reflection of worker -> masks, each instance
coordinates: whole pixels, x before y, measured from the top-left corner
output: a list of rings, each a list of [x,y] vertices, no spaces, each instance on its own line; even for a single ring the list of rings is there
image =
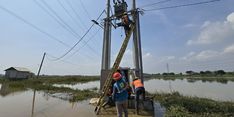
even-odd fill
[[[128,12],[125,12],[122,17],[121,20],[121,22],[116,24],[118,25],[116,26],[123,26],[125,31],[126,36],[127,35],[131,28],[130,27],[131,24],[133,23],[132,20],[131,21],[127,13]]]
[[[139,111],[139,98],[141,94],[144,100],[145,98],[145,89],[143,84],[141,80],[137,77],[133,80],[132,84],[134,89],[135,95],[135,108],[138,115]]]
[[[124,112],[124,116],[127,117],[128,117],[128,112],[127,108],[128,102],[128,92],[126,90],[128,86],[128,85],[125,80],[119,72],[115,72],[113,75],[113,79],[116,81],[113,86],[113,90],[112,97],[115,102],[117,111],[117,115],[118,117],[122,117],[122,113]]]

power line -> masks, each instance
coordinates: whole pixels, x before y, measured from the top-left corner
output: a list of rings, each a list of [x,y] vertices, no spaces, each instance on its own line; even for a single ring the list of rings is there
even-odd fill
[[[33,1],[37,4],[35,5],[37,5],[43,10],[51,17],[61,26],[67,31],[72,34],[72,35],[76,37],[77,36],[81,37],[77,34],[78,35],[74,34],[74,29],[73,31],[70,29],[62,22],[58,19],[51,13],[43,6],[36,0]]]
[[[47,57],[46,55],[47,60],[52,61],[53,63],[54,59],[55,59],[57,58],[47,53]],[[73,63],[69,61],[61,60],[63,63],[72,64],[70,65],[78,66],[78,64]]]
[[[57,0],[59,4],[64,10],[73,21],[80,27],[82,26],[77,22],[77,21],[69,12],[62,3],[61,0]],[[84,29],[83,26],[82,28]]]
[[[66,23],[53,9],[43,0],[41,0],[44,5],[58,18],[64,25],[66,25],[67,28],[71,31],[77,36],[82,37],[77,33],[75,33],[77,32],[73,30],[75,29],[71,28],[71,26]]]
[[[66,26],[68,25],[64,24],[65,22],[66,21],[61,21],[61,17],[60,20],[58,19],[48,11],[48,10],[35,0],[33,1],[42,9],[50,16],[59,24],[66,30],[73,35],[76,39],[80,39],[81,36],[77,33],[76,34],[75,30],[70,27],[70,28]],[[61,4],[62,8],[63,6],[65,10],[65,7]],[[90,46],[88,47],[92,50],[93,50]],[[67,9],[66,11],[68,12]]]
[[[80,40],[78,40],[78,42],[73,45],[75,46],[73,46],[66,52],[61,56],[53,60],[56,61],[62,59],[64,57],[72,51],[84,38],[89,32],[95,24],[96,23],[93,23],[83,36],[82,36]],[[99,17],[98,16],[97,20],[101,17],[105,10],[103,10]]]
[[[41,29],[35,25],[23,18],[18,15],[12,11],[11,11],[8,9],[2,6],[0,6],[0,10],[1,9],[11,15],[15,17],[20,20],[26,24],[30,26],[36,30],[44,34],[54,40],[58,42],[67,47],[71,47],[69,45],[62,41],[51,35],[45,31]]]
[[[73,56],[78,52],[84,47],[88,44],[89,40],[90,41],[97,35],[101,28],[99,28],[96,33],[91,36],[85,43],[85,44],[74,52],[68,57],[65,59],[67,59]],[[92,51],[96,53],[96,51],[94,50]]]
[[[147,9],[143,9],[143,11],[154,11],[166,9],[169,9],[182,7],[193,6],[203,4],[208,4],[209,3],[221,1],[222,0],[210,0],[208,1],[201,2],[186,4],[179,5],[164,7],[159,8]]]
[[[82,1],[83,0],[79,0],[81,4],[82,7],[87,14],[88,18],[91,20],[92,20],[90,15],[88,11]]]
[[[85,28],[86,30],[87,28],[87,27],[80,16],[79,15],[73,7],[71,3],[70,4],[69,0],[65,0],[71,9],[74,13],[78,19],[79,20],[80,20],[82,24]]]
[[[76,21],[77,21],[69,12],[62,3],[61,0],[57,0],[60,5],[64,10],[71,18],[74,22],[75,22],[80,26]],[[89,49],[93,51],[94,52],[95,51],[91,46],[86,43]],[[88,16],[88,11],[87,14]],[[91,18],[90,19],[91,21]],[[83,27],[82,26],[82,28],[83,28]]]
[[[158,1],[158,2],[145,5],[139,7],[142,8],[152,6],[163,3],[165,3],[173,0],[161,0],[163,1]]]

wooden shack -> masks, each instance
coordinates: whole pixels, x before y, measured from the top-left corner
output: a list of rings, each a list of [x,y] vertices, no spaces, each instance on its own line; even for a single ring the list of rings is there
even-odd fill
[[[12,79],[27,79],[33,77],[33,74],[29,69],[21,67],[11,67],[5,70],[5,78]]]

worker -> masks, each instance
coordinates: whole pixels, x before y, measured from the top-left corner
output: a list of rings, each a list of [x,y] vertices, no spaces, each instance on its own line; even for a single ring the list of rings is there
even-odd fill
[[[121,1],[119,0],[117,0],[117,2],[114,0],[113,1],[114,5],[115,4],[119,3],[117,4],[121,4]],[[126,2],[124,1],[126,0],[122,0],[122,3]]]
[[[122,78],[122,76],[119,72],[115,72],[113,75],[113,79],[116,81],[113,86],[112,100],[114,100],[116,105],[117,115],[118,117],[122,117],[122,113],[124,112],[124,117],[128,117],[128,93],[126,89],[127,89],[128,85],[124,78]]]
[[[131,24],[133,24],[132,19],[131,21],[127,13],[128,12],[124,12],[123,16],[121,18],[121,22],[119,23],[117,23],[118,28],[119,26],[123,26],[125,31],[126,36],[127,35],[131,28],[130,27]]]
[[[118,72],[121,74],[122,78],[124,78],[124,79],[127,83],[127,84],[129,84],[128,81],[129,83],[129,81],[123,68],[121,67],[119,67],[117,71]],[[132,98],[131,97],[132,92],[132,88],[128,85],[128,86],[128,88],[126,89],[128,93],[128,99]]]
[[[145,99],[145,89],[143,84],[140,78],[139,77],[135,77],[137,78],[133,79],[132,85],[135,93],[135,105],[136,113],[139,114],[139,98],[141,94],[144,101]]]

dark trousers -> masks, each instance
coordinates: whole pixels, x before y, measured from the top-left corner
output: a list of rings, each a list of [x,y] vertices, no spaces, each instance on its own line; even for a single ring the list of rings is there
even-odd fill
[[[141,94],[142,96],[144,101],[145,97],[145,88],[143,87],[139,87],[135,89],[135,108],[137,112],[138,115],[139,109],[139,98]]]
[[[128,117],[128,100],[123,101],[114,103],[116,104],[117,113],[117,117],[122,117],[122,113],[124,113],[124,117]]]
[[[130,30],[131,30],[130,25],[134,23],[132,22],[130,19],[128,24],[124,24],[123,22],[119,23],[117,23],[117,26],[123,26],[125,31],[126,36]]]

